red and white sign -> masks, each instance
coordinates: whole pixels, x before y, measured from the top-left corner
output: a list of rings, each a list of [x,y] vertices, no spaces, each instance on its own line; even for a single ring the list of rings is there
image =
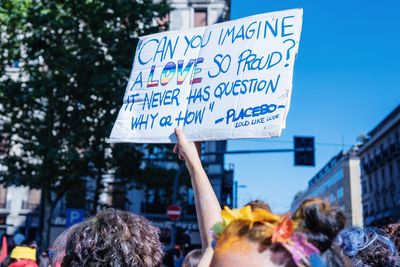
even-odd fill
[[[181,213],[181,209],[179,206],[175,205],[172,205],[167,208],[167,215],[170,220],[176,220],[180,219]]]

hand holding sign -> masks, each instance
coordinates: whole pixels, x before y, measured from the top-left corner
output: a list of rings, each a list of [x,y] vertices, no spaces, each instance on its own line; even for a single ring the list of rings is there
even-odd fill
[[[298,50],[302,19],[302,9],[283,11],[263,14],[192,30],[160,33],[140,38],[136,51],[134,63],[121,108],[108,142],[175,143],[174,127],[180,127],[190,141],[244,138],[278,137],[284,127],[290,104],[294,60]]]
[[[178,156],[180,160],[184,160],[189,171],[192,174],[195,168],[202,168],[201,159],[200,161],[201,151],[201,143],[198,142],[196,143],[192,141],[188,141],[185,136],[181,129],[177,128],[175,128],[175,132],[178,142],[175,146],[173,152],[178,155]]]

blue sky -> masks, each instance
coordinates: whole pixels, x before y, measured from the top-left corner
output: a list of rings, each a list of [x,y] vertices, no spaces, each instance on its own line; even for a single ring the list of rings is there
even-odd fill
[[[235,164],[235,178],[239,183],[248,187],[239,189],[239,204],[243,205],[249,200],[257,198],[267,201],[276,212],[284,212],[288,210],[292,199],[296,192],[306,188],[307,182],[328,160],[342,149],[346,149],[355,142],[358,135],[367,133],[375,126],[400,103],[400,24],[398,20],[400,12],[400,0],[372,1],[350,0],[320,1],[256,0],[232,0],[231,20],[261,13],[300,7],[304,9],[302,35],[294,75],[291,109],[288,116],[287,127],[280,138],[275,139],[241,140],[228,141],[228,150],[243,149],[291,148],[293,135],[311,135],[316,137],[316,167],[293,167],[293,153],[277,154],[235,155],[226,156],[226,162]]]

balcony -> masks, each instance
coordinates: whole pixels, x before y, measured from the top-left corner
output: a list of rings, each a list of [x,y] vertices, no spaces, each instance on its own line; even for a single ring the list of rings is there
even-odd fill
[[[21,208],[23,210],[33,210],[37,208],[39,208],[40,203],[39,205],[39,203],[34,203],[26,201],[22,201]]]
[[[4,213],[6,211],[7,213],[10,209],[11,204],[10,201],[1,201],[0,204],[0,213]]]

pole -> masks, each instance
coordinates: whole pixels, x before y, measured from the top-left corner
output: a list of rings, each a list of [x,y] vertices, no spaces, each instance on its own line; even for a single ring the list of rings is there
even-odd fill
[[[202,156],[218,155],[233,154],[249,154],[270,153],[276,153],[297,152],[313,151],[315,149],[311,148],[299,148],[295,149],[273,149],[253,150],[242,150],[222,151],[206,153],[202,153]],[[176,162],[176,159],[160,158],[145,158],[142,160],[146,161],[150,161],[155,162],[155,161],[166,162]]]
[[[233,186],[233,202],[232,204],[233,208],[237,208],[237,201],[238,195],[237,197],[238,191],[238,182],[236,181],[234,181]]]
[[[236,150],[226,151],[206,153],[202,154],[203,155],[208,156],[206,155],[211,155],[228,154],[245,154],[264,153],[277,153],[288,152],[292,152],[295,150],[293,149],[264,149],[262,150]]]

